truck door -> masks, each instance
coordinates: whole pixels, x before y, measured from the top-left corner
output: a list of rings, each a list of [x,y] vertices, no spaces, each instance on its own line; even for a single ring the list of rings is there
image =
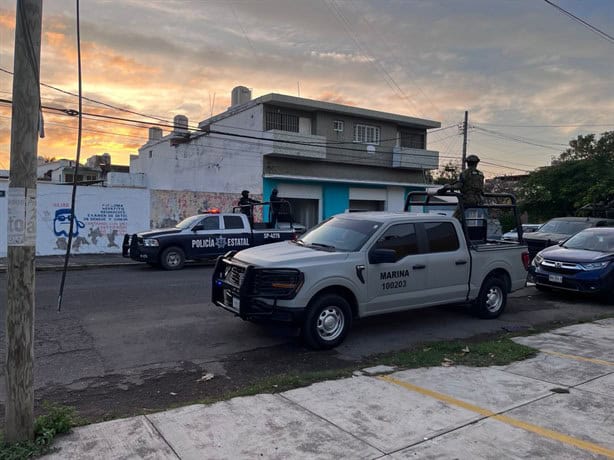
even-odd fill
[[[245,226],[250,224],[248,222],[242,215],[223,215],[223,228],[221,232],[222,237],[225,238],[225,248],[220,252],[225,252],[231,250],[240,250],[251,246],[251,231]]]
[[[221,244],[220,223],[220,217],[216,215],[217,216],[209,216],[205,217],[192,228],[192,232],[190,246],[190,256],[195,259],[200,259],[209,257],[224,251],[217,248]]]
[[[423,304],[424,287],[427,279],[426,270],[426,255],[421,253],[416,226],[415,224],[403,223],[393,225],[386,230],[370,249],[369,252],[375,249],[391,249],[396,252],[397,260],[393,263],[368,263],[367,270],[368,298],[367,313],[377,313],[406,309],[410,306]]]
[[[468,251],[464,244],[460,244],[461,240],[453,223],[449,222],[428,222],[423,224],[427,245],[426,263],[427,267],[426,272],[427,277],[425,286],[426,294],[426,301],[430,303],[440,303],[444,300],[448,303],[464,301],[467,295],[470,264]]]

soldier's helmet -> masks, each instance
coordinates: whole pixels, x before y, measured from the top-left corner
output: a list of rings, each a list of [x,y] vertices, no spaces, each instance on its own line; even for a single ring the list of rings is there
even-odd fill
[[[243,190],[241,193],[242,196],[246,198],[248,197],[250,192],[247,190]]]
[[[477,164],[480,160],[478,156],[473,154],[471,155],[470,155],[466,158],[466,162],[469,164],[473,163]]]

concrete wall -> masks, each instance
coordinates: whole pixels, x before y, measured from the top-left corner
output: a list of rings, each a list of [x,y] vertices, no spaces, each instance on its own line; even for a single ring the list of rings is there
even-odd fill
[[[120,253],[123,235],[147,228],[149,224],[149,191],[144,189],[126,188],[78,187],[76,202],[72,249],[72,253]],[[37,255],[49,255],[66,253],[72,188],[66,185],[37,183],[37,228],[36,251]],[[0,256],[6,256],[7,206],[8,181],[1,181],[0,190],[5,190],[5,197],[0,197]]]
[[[259,141],[212,134],[207,135],[199,134],[188,143],[171,146],[169,138],[147,143],[140,149],[138,158],[131,158],[131,173],[145,173],[147,185],[151,190],[169,190],[226,193],[237,193],[246,188],[253,193],[260,194],[262,185],[262,145]],[[225,132],[261,136],[262,116],[262,106],[257,106],[237,114],[232,117],[211,125],[211,129]]]

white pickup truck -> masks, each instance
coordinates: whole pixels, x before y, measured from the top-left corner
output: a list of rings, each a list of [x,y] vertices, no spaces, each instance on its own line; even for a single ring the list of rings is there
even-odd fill
[[[312,348],[333,348],[344,340],[354,319],[394,312],[445,304],[466,304],[480,318],[496,318],[504,311],[508,293],[525,286],[528,253],[526,246],[519,242],[495,241],[467,241],[461,222],[453,217],[432,214],[401,212],[363,212],[341,214],[324,221],[295,241],[282,242],[226,254],[218,259],[213,275],[212,300],[215,305],[251,321],[265,320],[291,322],[301,327],[304,340]]]

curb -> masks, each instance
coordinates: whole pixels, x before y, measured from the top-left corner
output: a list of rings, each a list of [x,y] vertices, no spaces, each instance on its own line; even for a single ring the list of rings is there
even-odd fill
[[[127,262],[125,263],[96,263],[73,265],[69,264],[67,268],[68,271],[74,271],[91,269],[98,268],[110,268],[123,266],[142,265],[138,262]],[[36,272],[53,271],[62,271],[64,267],[61,265],[46,266],[36,266],[35,269]],[[0,273],[7,273],[7,266],[2,265],[4,266],[0,266]]]

